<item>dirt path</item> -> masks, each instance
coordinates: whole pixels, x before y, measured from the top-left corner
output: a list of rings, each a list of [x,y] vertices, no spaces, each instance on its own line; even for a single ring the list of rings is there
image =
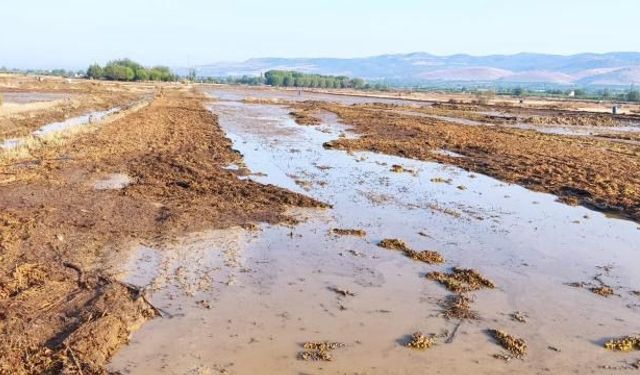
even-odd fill
[[[29,159],[1,166],[0,174],[14,176],[13,181],[0,186],[0,314],[3,318],[0,323],[0,373],[29,374],[52,372],[102,373],[107,360],[145,320],[161,314],[146,302],[145,292],[116,281],[103,270],[114,257],[124,256],[133,245],[141,243],[163,243],[187,232],[249,224],[258,221],[273,223],[292,220],[284,212],[287,206],[319,207],[323,204],[298,194],[244,180],[224,168],[229,164],[243,162],[218,127],[216,117],[204,108],[204,97],[188,90],[166,88],[149,106],[64,144],[40,149]],[[108,189],[115,173],[127,176],[130,183]]]

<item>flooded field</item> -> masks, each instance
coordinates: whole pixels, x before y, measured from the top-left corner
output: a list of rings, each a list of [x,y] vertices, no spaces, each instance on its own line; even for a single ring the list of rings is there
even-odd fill
[[[502,373],[601,373],[604,369],[629,368],[639,355],[608,352],[602,345],[611,338],[640,332],[640,231],[637,223],[608,217],[603,213],[559,203],[555,195],[540,193],[449,165],[368,152],[331,150],[322,146],[327,142],[358,137],[331,112],[320,113],[320,125],[302,127],[293,121],[286,106],[244,103],[245,98],[263,95],[258,91],[214,90],[207,92],[218,100],[208,105],[235,149],[242,154],[242,161],[229,167],[242,178],[291,190],[332,205],[325,209],[291,209],[300,225],[268,225],[207,231],[183,237],[165,246],[140,246],[125,261],[112,263],[110,270],[120,280],[143,290],[164,318],[149,321],[113,359],[108,369],[125,373],[253,374],[258,373],[331,374]],[[456,296],[433,279],[433,272],[449,272],[452,267],[476,270],[496,287],[461,294],[470,301],[468,317],[452,316],[449,301]],[[419,262],[399,251],[377,246],[384,239],[399,239],[415,251],[432,250],[444,256],[444,265]],[[492,330],[504,331],[526,341],[526,355],[519,357],[499,346]],[[432,338],[433,346],[424,351],[406,347],[412,334],[419,331]],[[310,342],[337,342],[329,352],[331,361],[306,361],[327,358],[326,351],[318,358]],[[295,100],[296,93],[268,93],[268,99]],[[345,104],[362,103],[362,98],[330,97]],[[444,157],[466,158],[449,150],[439,150]]]

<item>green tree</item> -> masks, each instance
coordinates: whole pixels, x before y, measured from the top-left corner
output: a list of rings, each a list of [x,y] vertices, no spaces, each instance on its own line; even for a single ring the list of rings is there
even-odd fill
[[[103,70],[101,66],[97,64],[94,64],[88,67],[86,74],[89,79],[102,79],[103,77]]]
[[[627,101],[638,102],[640,101],[640,91],[632,89],[633,90],[629,90],[626,94],[626,99]]]

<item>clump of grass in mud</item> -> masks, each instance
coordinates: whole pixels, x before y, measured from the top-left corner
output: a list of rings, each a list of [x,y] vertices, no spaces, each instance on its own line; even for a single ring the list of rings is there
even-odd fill
[[[486,288],[491,289],[495,288],[495,284],[481,275],[476,271],[472,269],[463,269],[454,267],[450,273],[438,272],[431,272],[426,275],[427,278],[438,282],[451,291],[457,293],[462,293]]]
[[[334,228],[330,230],[332,234],[343,236],[353,236],[362,237],[366,236],[366,231],[365,231],[361,229],[346,229]]]
[[[614,295],[614,291],[611,287],[607,286],[599,286],[597,287],[593,287],[589,289],[592,293],[605,297],[610,297],[608,296]]]
[[[444,258],[441,254],[436,251],[426,250],[418,252],[418,251],[409,250],[405,251],[405,255],[415,260],[421,261],[430,264],[441,264],[445,262]]]
[[[443,309],[442,316],[447,319],[470,320],[477,320],[480,318],[478,313],[471,309],[471,298],[462,294],[454,294],[446,297],[441,304]]]
[[[527,321],[527,315],[524,313],[520,311],[517,311],[510,314],[511,319],[518,322],[522,323],[526,323]]]
[[[397,239],[384,239],[378,243],[378,246],[383,248],[402,251],[404,255],[412,259],[430,264],[440,264],[445,262],[445,258],[441,254],[436,251],[430,250],[416,251],[410,248],[404,241]]]
[[[422,332],[419,331],[412,334],[409,341],[406,343],[406,347],[419,350],[425,350],[433,346],[434,342],[435,344],[433,337],[429,337],[425,336]]]
[[[606,349],[614,351],[629,352],[635,350],[640,350],[640,336],[627,336],[608,340],[604,345]]]
[[[571,287],[580,288],[586,289],[595,294],[604,297],[608,297],[616,294],[613,288],[606,284],[600,279],[599,275],[594,277],[594,282],[573,282],[565,284]]]
[[[511,353],[517,358],[522,358],[526,354],[527,346],[526,341],[523,339],[515,337],[503,331],[499,330],[492,329],[487,332],[496,340],[498,344]]]
[[[407,244],[403,241],[398,239],[384,239],[378,243],[378,246],[384,248],[388,249],[405,251],[410,249]]]
[[[415,170],[406,168],[401,165],[395,164],[391,167],[390,171],[396,173],[405,173],[416,174],[416,172]]]
[[[307,342],[302,345],[305,350],[298,353],[298,359],[306,361],[332,361],[333,357],[331,352],[336,349],[344,347],[346,345],[343,343],[337,342],[319,341],[321,342]]]

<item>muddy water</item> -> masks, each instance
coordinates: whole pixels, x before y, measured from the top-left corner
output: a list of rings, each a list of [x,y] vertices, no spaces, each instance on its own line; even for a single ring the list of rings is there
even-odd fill
[[[277,99],[285,101],[300,101],[313,100],[342,103],[347,105],[369,103],[379,103],[405,105],[412,106],[429,104],[426,102],[418,102],[410,100],[370,97],[365,96],[335,95],[324,93],[311,92],[303,90],[289,90],[262,88],[242,87],[238,88],[234,87],[226,87],[208,91],[210,95],[219,100],[226,101],[241,101],[245,99],[264,99],[268,100]]]
[[[603,365],[619,366],[639,356],[607,352],[602,347],[603,339],[640,332],[640,298],[629,293],[640,288],[640,230],[633,222],[611,219],[581,207],[570,207],[556,202],[554,196],[542,194],[448,166],[374,154],[324,150],[321,143],[342,136],[353,136],[331,116],[325,116],[325,124],[315,127],[297,126],[289,117],[286,107],[220,101],[210,107],[254,174],[247,178],[301,192],[334,205],[332,209],[294,212],[304,223],[293,227],[263,225],[253,232],[237,228],[198,234],[161,249],[142,247],[122,266],[119,278],[148,289],[152,302],[164,311],[165,318],[148,322],[112,361],[110,370],[136,374],[370,374],[469,373],[600,373]],[[423,276],[431,270],[446,270],[452,266],[473,267],[495,282],[497,289],[475,292],[473,307],[483,319],[461,323],[440,317],[439,301],[450,293]],[[412,261],[396,252],[378,248],[375,243],[387,237],[404,239],[413,249],[438,249],[448,261],[444,266],[432,266]],[[526,340],[530,349],[524,360],[502,361],[492,355],[505,352],[485,334],[490,328],[503,329]],[[333,362],[307,362],[296,359],[302,342],[317,340],[339,341],[347,345],[333,351]],[[421,353],[401,346],[405,336],[417,330],[452,337]],[[618,295],[605,298],[564,284],[591,280],[596,275],[613,287]],[[331,228],[359,228],[368,232],[364,238],[330,235]],[[526,324],[511,320],[508,315],[519,310],[528,316]],[[340,296],[331,287],[352,291],[355,296]],[[392,164],[402,165],[409,173],[390,172]]]

